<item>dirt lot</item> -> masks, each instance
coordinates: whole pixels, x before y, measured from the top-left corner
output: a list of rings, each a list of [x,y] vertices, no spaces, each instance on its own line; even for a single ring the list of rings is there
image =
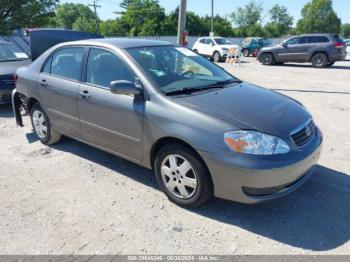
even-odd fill
[[[311,253],[350,254],[350,136],[350,62],[337,63],[333,68],[317,70],[307,65],[292,65],[264,67],[251,58],[238,67],[225,66],[241,79],[276,90],[300,100],[313,114],[316,122],[324,132],[325,139],[323,152],[316,174],[300,189],[285,198],[259,205],[248,206],[216,199],[200,209],[188,210],[175,206],[159,191],[151,172],[119,158],[67,138],[55,146],[47,147],[39,143],[31,130],[28,117],[25,117],[26,126],[19,129],[15,125],[10,106],[0,106],[0,254],[307,254]]]

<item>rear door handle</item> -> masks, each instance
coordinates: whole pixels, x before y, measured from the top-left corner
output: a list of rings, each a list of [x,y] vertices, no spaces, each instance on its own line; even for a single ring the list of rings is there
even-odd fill
[[[83,98],[87,100],[91,98],[91,96],[87,90],[85,90],[79,93],[79,95]]]
[[[48,85],[48,84],[45,79],[43,79],[40,81],[40,85],[43,87],[47,87]]]

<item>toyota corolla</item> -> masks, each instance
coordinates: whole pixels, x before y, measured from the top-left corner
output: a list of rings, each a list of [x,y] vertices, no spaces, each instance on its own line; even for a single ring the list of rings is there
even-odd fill
[[[12,95],[17,124],[22,124],[20,109],[22,105],[30,114],[34,132],[43,144],[49,145],[58,142],[63,135],[73,138],[154,170],[161,189],[171,201],[186,207],[194,207],[204,204],[213,196],[244,203],[255,203],[283,196],[297,189],[312,175],[321,151],[322,135],[310,114],[301,103],[279,93],[241,81],[213,63],[186,48],[162,42],[125,39],[95,39],[62,43],[50,48],[28,67],[17,70],[16,88]]]

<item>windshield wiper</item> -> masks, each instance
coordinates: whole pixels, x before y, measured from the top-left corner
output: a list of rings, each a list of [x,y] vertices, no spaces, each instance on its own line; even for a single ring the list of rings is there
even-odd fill
[[[170,96],[174,95],[187,94],[192,94],[192,93],[201,91],[207,88],[190,88],[186,87],[188,88],[182,88],[177,90],[166,92],[165,95]]]
[[[243,82],[241,80],[233,79],[227,79],[229,80],[218,81],[214,83],[207,86],[208,87],[222,87],[229,84],[239,84]]]

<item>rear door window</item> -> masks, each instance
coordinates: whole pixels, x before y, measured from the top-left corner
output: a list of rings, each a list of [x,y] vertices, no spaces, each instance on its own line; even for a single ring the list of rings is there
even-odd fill
[[[54,54],[52,58],[51,70],[51,74],[74,80],[80,80],[81,72],[81,65],[84,52],[84,47],[69,47],[61,49]]]
[[[199,42],[202,44],[206,44],[206,39],[204,38],[205,39],[201,39]]]

